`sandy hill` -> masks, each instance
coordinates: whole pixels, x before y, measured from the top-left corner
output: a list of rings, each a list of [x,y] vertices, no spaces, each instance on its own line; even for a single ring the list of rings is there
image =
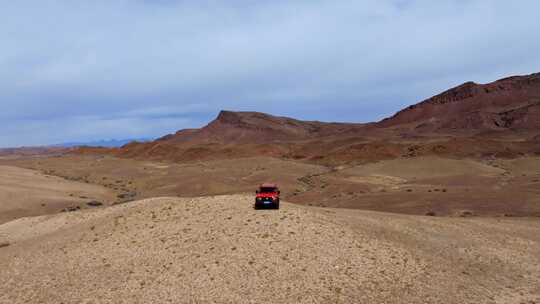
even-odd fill
[[[280,211],[256,211],[251,208],[252,196],[232,195],[194,198],[157,198],[106,208],[33,218],[23,218],[0,226],[0,303],[309,303],[537,303],[540,299],[540,222],[530,219],[467,219],[420,217],[351,210],[309,208],[285,203]]]
[[[0,224],[7,222],[14,219],[26,216],[34,216],[58,212],[63,209],[78,206],[83,209],[90,202],[99,202],[105,204],[115,201],[115,193],[109,189],[100,186],[87,183],[81,179],[77,181],[73,180],[68,180],[55,176],[43,174],[36,171],[10,166],[0,165]]]

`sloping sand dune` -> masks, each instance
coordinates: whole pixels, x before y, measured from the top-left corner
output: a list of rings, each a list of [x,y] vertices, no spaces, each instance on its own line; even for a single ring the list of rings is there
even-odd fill
[[[243,195],[193,198],[155,198],[103,209],[21,219],[0,225],[0,242],[5,244],[0,250],[0,303],[538,303],[540,295],[540,221],[536,219],[487,219],[435,218],[329,208],[311,208],[284,203],[281,210],[256,211],[251,208],[252,197]]]
[[[0,166],[0,224],[24,216],[32,216],[55,213],[69,206],[80,206],[84,207],[86,202],[97,200],[105,204],[116,197],[114,192],[98,185],[94,185],[86,183],[66,180],[55,176],[45,175],[37,171],[10,166]]]

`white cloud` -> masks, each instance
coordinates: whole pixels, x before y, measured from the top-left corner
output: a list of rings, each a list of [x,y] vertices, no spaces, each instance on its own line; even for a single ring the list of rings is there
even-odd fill
[[[122,0],[111,1],[21,0],[0,3],[0,102],[4,110],[0,114],[0,127],[5,130],[8,125],[14,139],[9,140],[3,135],[0,145],[29,143],[28,120],[33,122],[41,132],[40,140],[53,143],[63,138],[71,140],[73,136],[109,138],[111,130],[88,124],[95,131],[78,134],[69,133],[68,128],[49,129],[83,116],[119,120],[118,125],[134,125],[124,119],[141,119],[138,127],[117,128],[128,135],[136,131],[154,136],[185,126],[183,122],[174,127],[171,117],[192,117],[191,124],[197,125],[221,108],[260,110],[312,119],[366,121],[390,114],[403,106],[468,80],[487,82],[503,76],[540,71],[540,41],[533,36],[540,31],[537,15],[540,2],[528,0],[518,2],[478,0],[432,1],[423,0],[309,1],[144,1]]]

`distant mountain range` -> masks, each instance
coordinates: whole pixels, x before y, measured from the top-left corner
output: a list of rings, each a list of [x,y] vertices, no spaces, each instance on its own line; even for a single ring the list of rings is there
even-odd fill
[[[468,82],[404,109],[396,114],[379,122],[367,123],[334,123],[314,121],[305,121],[255,112],[221,111],[217,117],[206,126],[196,129],[185,129],[153,140],[147,138],[65,143],[47,147],[0,150],[0,155],[25,154],[71,153],[88,154],[105,154],[126,158],[148,159],[181,162],[259,156],[279,157],[331,165],[353,162],[368,162],[386,159],[431,155],[480,158],[501,157],[517,157],[525,155],[540,155],[540,73],[509,77],[487,84]]]
[[[313,121],[304,121],[257,112],[243,112],[223,111],[205,127],[198,129],[184,129],[156,140],[142,143],[135,142],[112,145],[121,148],[99,149],[80,149],[74,153],[105,153],[120,157],[176,161],[180,162],[210,159],[221,159],[256,156],[261,155],[327,163],[341,163],[353,161],[372,161],[391,158],[424,155],[442,155],[464,157],[515,157],[527,154],[540,154],[540,73],[523,76],[508,77],[488,84],[465,83],[405,109],[393,116],[378,122],[364,124],[352,123],[333,123]],[[106,146],[102,143],[92,146]]]
[[[119,148],[130,143],[144,143],[151,142],[153,139],[143,138],[136,139],[126,139],[118,140],[114,139],[84,142],[70,142],[52,145],[19,147],[9,148],[0,148],[0,157],[11,156],[46,156],[63,154],[83,147],[87,149],[93,148],[100,149],[104,148],[108,149]]]
[[[86,147],[99,147],[112,148],[121,147],[129,143],[133,142],[137,142],[142,143],[152,141],[152,139],[146,138],[139,138],[135,139],[122,139],[118,140],[116,139],[104,140],[84,142],[70,142],[52,145],[55,147],[62,147],[66,148],[79,147],[85,146]]]

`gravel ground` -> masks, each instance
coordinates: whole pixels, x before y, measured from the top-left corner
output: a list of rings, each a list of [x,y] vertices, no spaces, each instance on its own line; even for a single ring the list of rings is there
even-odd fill
[[[192,198],[155,198],[106,208],[16,220],[0,226],[0,261],[0,303],[540,303],[540,219],[479,219],[439,218],[390,214],[352,210],[306,207],[284,203],[281,210],[252,210],[252,196],[242,195]]]

